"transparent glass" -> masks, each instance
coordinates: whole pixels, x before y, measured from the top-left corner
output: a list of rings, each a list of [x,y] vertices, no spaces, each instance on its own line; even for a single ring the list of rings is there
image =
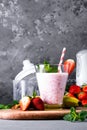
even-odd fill
[[[35,73],[31,73],[33,74],[30,74],[22,79],[23,80],[19,80],[21,81],[16,84],[14,79],[13,84],[13,99],[15,100],[19,100],[24,96],[32,96],[34,91],[38,94],[36,95],[39,95],[39,91],[36,78],[36,74]]]
[[[36,76],[38,84],[39,92],[40,90],[40,95],[42,99],[45,102],[43,103],[50,104],[55,104],[62,105],[63,101],[63,98],[64,94],[67,81],[68,77],[68,72],[67,74],[68,68],[69,67],[62,65],[58,67],[59,66],[55,64],[53,65],[37,65],[36,68]]]

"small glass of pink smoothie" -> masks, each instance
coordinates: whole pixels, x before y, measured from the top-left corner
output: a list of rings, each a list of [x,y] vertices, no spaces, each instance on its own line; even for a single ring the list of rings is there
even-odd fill
[[[65,66],[61,65],[61,72],[58,72],[58,65],[50,65],[50,68],[49,66],[39,65],[39,68],[37,65],[36,70],[36,76],[37,80],[40,93],[40,95],[41,99],[45,102],[43,103],[50,104],[55,104],[62,105],[63,101],[63,98],[64,94],[67,81],[68,77],[68,73],[64,71],[64,67]]]

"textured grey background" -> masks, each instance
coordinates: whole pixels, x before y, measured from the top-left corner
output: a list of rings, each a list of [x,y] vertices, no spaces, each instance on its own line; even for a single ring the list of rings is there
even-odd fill
[[[76,60],[76,54],[79,50],[86,49],[87,49],[87,0],[0,0],[0,103],[4,102],[5,103],[11,102],[12,101],[13,89],[12,82],[16,75],[21,71],[22,67],[22,61],[25,59],[30,59],[34,64],[38,63],[42,63],[44,59],[46,59],[51,63],[58,63],[63,47],[67,47],[67,53],[66,51],[65,59],[70,58],[72,58]]]

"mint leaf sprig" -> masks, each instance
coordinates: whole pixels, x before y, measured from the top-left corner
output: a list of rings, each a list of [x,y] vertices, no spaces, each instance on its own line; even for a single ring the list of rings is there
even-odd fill
[[[55,64],[50,64],[48,61],[44,60],[43,65],[43,70],[42,67],[40,68],[40,64],[37,65],[37,68],[39,72],[54,73],[57,73],[58,71],[58,66]],[[41,71],[39,70],[41,69]]]
[[[7,105],[3,104],[0,104],[0,109],[8,109],[13,108],[11,107],[15,105],[19,103],[17,102],[19,101],[15,100],[10,104],[5,104]]]
[[[54,72],[58,72],[58,66],[54,65],[52,65],[48,62],[45,60],[44,62],[44,66],[45,72],[51,73]]]
[[[81,112],[77,113],[75,108],[73,107],[71,107],[70,112],[70,113],[65,115],[63,118],[65,120],[73,122],[78,121],[84,121],[87,117],[87,111],[82,110]]]

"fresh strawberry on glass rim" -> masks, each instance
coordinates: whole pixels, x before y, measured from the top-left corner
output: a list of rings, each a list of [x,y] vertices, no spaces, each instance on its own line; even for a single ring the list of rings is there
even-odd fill
[[[72,59],[68,59],[64,61],[64,69],[67,73],[68,72],[69,75],[72,73],[76,65],[74,60]]]

